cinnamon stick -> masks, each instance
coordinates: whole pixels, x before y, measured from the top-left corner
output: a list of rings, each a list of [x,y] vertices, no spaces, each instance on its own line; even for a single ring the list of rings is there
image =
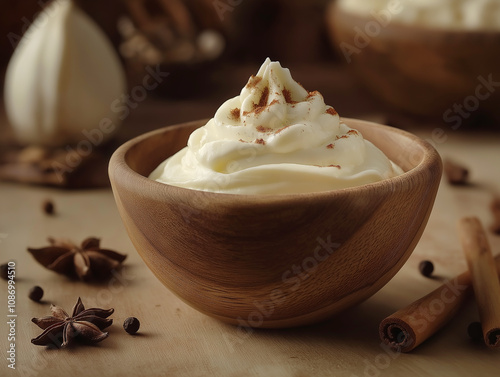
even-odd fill
[[[411,351],[426,340],[446,324],[457,312],[472,291],[472,281],[470,271],[466,271],[453,279],[445,283],[430,293],[391,315],[381,321],[379,328],[379,333],[381,340],[392,348],[405,352]],[[495,258],[493,266],[496,267],[497,274],[500,274],[500,254]]]
[[[482,325],[484,341],[490,347],[500,347],[500,283],[494,263],[494,259],[483,227],[479,219],[475,217],[468,217],[460,220],[458,224],[462,246],[465,254],[472,279],[472,283]]]

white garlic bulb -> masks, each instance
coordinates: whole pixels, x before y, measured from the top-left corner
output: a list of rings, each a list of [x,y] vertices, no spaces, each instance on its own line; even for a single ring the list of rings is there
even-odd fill
[[[39,15],[22,38],[9,63],[6,74],[4,92],[7,116],[19,141],[25,144],[36,144],[48,146],[59,146],[84,140],[88,134],[94,134],[98,130],[102,133],[101,141],[109,137],[118,129],[120,120],[117,113],[111,110],[111,104],[122,96],[126,89],[125,73],[119,59],[110,42],[100,28],[70,0],[55,0]]]

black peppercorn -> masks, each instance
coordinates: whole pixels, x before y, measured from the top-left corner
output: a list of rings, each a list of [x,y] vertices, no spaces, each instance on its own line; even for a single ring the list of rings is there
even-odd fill
[[[426,277],[430,277],[432,274],[434,270],[434,266],[432,262],[427,260],[423,261],[419,264],[419,270],[422,275]]]
[[[0,275],[2,279],[7,280],[8,280],[8,264],[3,264],[1,265],[0,266]]]
[[[470,323],[467,329],[467,332],[470,338],[475,341],[482,341],[484,340],[483,335],[482,326],[480,322],[473,322],[471,323]]]
[[[50,200],[48,199],[43,202],[42,207],[45,214],[49,215],[53,215],[55,211],[55,208],[54,203]]]
[[[137,318],[133,317],[130,317],[126,319],[123,324],[123,327],[126,332],[130,334],[134,334],[139,330],[140,324],[139,320]]]
[[[28,297],[32,300],[38,302],[40,301],[43,296],[44,292],[43,289],[39,286],[35,286],[30,289]]]

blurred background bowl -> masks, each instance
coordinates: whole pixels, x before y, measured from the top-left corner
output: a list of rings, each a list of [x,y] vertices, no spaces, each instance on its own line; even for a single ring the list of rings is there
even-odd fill
[[[412,25],[395,22],[390,22],[385,26],[373,16],[358,15],[345,10],[335,2],[328,8],[327,15],[329,32],[335,48],[340,50],[361,82],[376,96],[395,107],[413,114],[443,118],[452,116],[458,108],[454,108],[455,104],[463,107],[465,115],[478,110],[500,119],[500,92],[497,87],[484,87],[482,80],[500,82],[500,32],[494,31],[453,30]]]

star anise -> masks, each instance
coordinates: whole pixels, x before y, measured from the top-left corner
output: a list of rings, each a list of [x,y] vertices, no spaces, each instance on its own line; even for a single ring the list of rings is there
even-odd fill
[[[38,262],[45,267],[58,273],[66,275],[70,277],[77,277],[82,280],[88,280],[93,279],[100,280],[109,278],[112,271],[118,268],[127,256],[111,250],[100,248],[100,240],[93,237],[85,239],[79,247],[69,240],[48,238],[50,246],[38,249],[32,248],[28,248],[28,250]]]
[[[44,330],[41,335],[31,340],[31,343],[38,345],[54,345],[58,347],[65,347],[71,344],[76,340],[81,342],[93,344],[101,341],[107,337],[109,333],[101,331],[112,325],[113,319],[107,319],[114,311],[114,309],[106,309],[95,308],[85,309],[80,297],[73,309],[71,318],[62,308],[51,304],[51,311],[52,315],[40,318],[32,318],[32,322]]]

